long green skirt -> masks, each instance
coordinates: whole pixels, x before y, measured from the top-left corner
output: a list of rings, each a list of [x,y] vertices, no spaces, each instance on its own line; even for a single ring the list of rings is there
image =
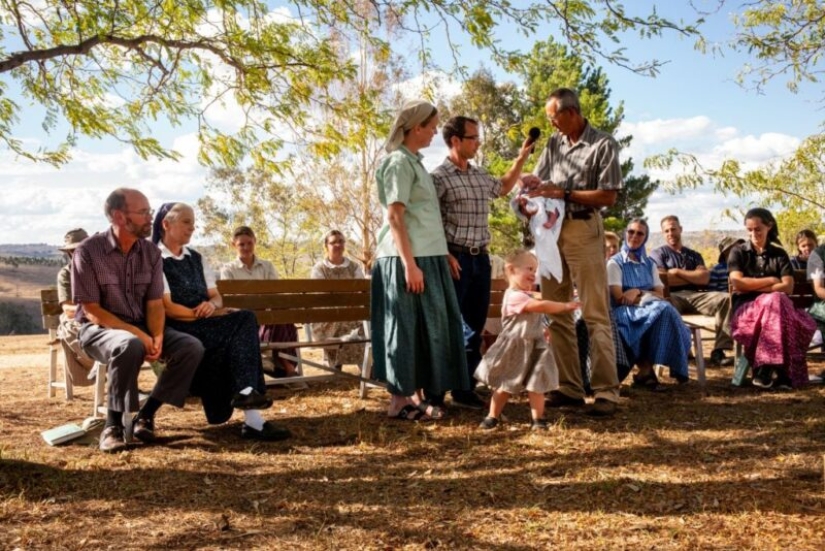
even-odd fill
[[[372,269],[371,296],[371,327],[375,378],[387,383],[392,394],[408,397],[421,388],[429,394],[439,394],[449,390],[469,390],[467,372],[462,319],[447,261],[445,256],[416,257],[417,266],[424,272],[424,293],[416,294],[407,292],[403,263],[399,257],[386,257],[377,259]]]

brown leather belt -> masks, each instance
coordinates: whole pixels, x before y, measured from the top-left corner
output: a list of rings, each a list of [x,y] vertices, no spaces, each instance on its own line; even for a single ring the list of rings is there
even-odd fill
[[[468,254],[474,256],[481,254],[488,254],[487,246],[476,246],[470,247],[460,246],[448,243],[448,249],[450,253],[454,255],[461,254]]]

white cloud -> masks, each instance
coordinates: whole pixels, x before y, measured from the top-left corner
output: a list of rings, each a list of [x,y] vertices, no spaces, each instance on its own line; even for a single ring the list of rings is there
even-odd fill
[[[633,135],[631,145],[622,152],[623,158],[632,157],[635,162],[637,174],[648,174],[651,178],[666,182],[671,181],[683,171],[679,165],[667,170],[653,169],[646,170],[642,166],[643,159],[656,154],[663,153],[672,148],[694,155],[705,169],[717,169],[725,160],[734,159],[741,161],[743,169],[748,170],[779,160],[792,153],[801,142],[797,137],[776,133],[765,133],[758,135],[742,135],[736,127],[719,125],[705,115],[687,118],[663,119],[623,123],[619,131],[619,135]],[[750,199],[724,195],[707,185],[674,195],[661,190],[651,196],[645,213],[653,223],[668,214],[678,214],[685,229],[739,229],[741,224],[723,215],[726,208],[734,211],[750,205]]]
[[[87,150],[75,150],[71,161],[59,169],[46,165],[17,160],[13,163],[0,163],[0,234],[4,243],[44,242],[54,244],[62,242],[62,236],[69,229],[80,226],[91,232],[104,229],[109,225],[102,212],[105,197],[116,187],[130,187],[139,189],[146,194],[154,207],[165,201],[176,200],[194,203],[203,195],[207,171],[196,162],[197,140],[196,134],[177,137],[173,146],[185,156],[178,162],[167,160],[143,160],[127,147],[113,153],[94,153]]]

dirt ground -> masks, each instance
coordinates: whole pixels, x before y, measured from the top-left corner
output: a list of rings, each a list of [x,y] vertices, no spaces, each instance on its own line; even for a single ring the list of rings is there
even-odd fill
[[[551,429],[545,433],[529,432],[527,401],[520,397],[505,410],[509,420],[500,431],[480,432],[476,427],[483,413],[453,409],[445,422],[414,423],[385,419],[386,393],[375,389],[362,401],[352,381],[313,382],[306,391],[275,390],[276,403],[265,415],[289,426],[294,434],[290,440],[265,445],[240,439],[240,414],[226,425],[207,426],[197,399],[190,400],[183,411],[165,407],[157,414],[160,443],[113,455],[99,454],[94,438],[58,447],[47,447],[38,433],[47,428],[84,419],[91,408],[92,387],[77,388],[75,401],[47,397],[45,336],[0,337],[0,549],[471,549],[516,551],[538,549],[695,549],[822,550],[825,546],[825,387],[817,386],[791,392],[767,392],[730,386],[731,369],[710,370],[706,390],[694,383],[655,393],[623,387],[619,413],[613,419],[595,420],[577,411],[550,411]],[[148,371],[141,373],[141,387],[150,388],[154,376]],[[825,363],[811,363],[811,374],[825,369]]]

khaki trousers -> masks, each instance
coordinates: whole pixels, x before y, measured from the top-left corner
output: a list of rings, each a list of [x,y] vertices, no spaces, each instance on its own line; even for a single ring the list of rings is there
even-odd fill
[[[542,279],[541,286],[543,299],[561,302],[572,300],[574,284],[582,305],[582,314],[587,326],[591,342],[591,384],[595,397],[617,402],[619,397],[619,384],[616,367],[615,351],[610,322],[603,225],[601,217],[597,214],[586,220],[564,219],[558,243],[563,265],[563,280],[560,284],[554,279]],[[584,398],[584,393],[573,314],[569,313],[550,316],[552,323],[550,327],[551,338],[559,373],[559,391],[571,398]]]

